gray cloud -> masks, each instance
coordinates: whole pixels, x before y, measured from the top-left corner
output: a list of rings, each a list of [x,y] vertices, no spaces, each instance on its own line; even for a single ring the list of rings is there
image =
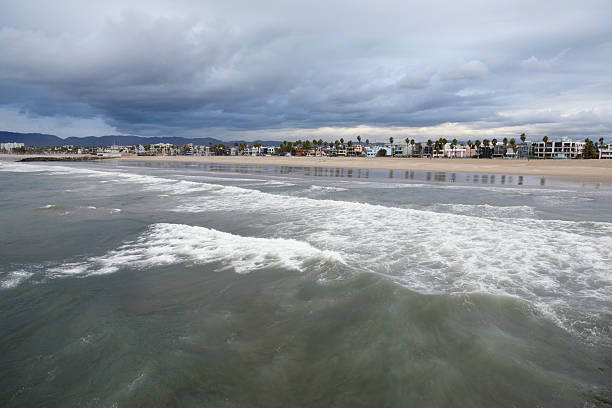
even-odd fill
[[[69,133],[70,117],[80,133],[91,122],[91,133],[114,131],[147,135],[236,135],[266,132],[294,134],[324,129],[331,133],[364,127],[382,132],[392,128],[414,130],[431,127],[433,133],[446,123],[462,123],[462,131],[522,127],[538,130],[549,129],[561,135],[612,135],[612,104],[609,100],[612,78],[607,68],[611,62],[612,14],[607,1],[585,1],[577,8],[574,1],[557,1],[555,9],[530,1],[496,2],[476,0],[456,2],[438,0],[424,3],[385,0],[375,5],[365,1],[333,1],[326,6],[269,0],[260,2],[166,1],[129,2],[110,1],[101,6],[69,1],[47,4],[31,1],[0,5],[0,111],[0,126],[8,130],[29,130],[12,126],[25,123],[57,123],[51,118],[62,118],[62,130]]]
[[[453,66],[449,69],[443,74],[443,78],[447,80],[464,80],[462,79],[471,80],[482,79],[488,72],[488,67],[483,62],[476,60],[471,60],[473,61],[459,63]]]

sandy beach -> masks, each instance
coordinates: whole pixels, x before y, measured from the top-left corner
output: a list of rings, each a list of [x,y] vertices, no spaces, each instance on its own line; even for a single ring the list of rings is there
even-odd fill
[[[492,159],[449,159],[391,158],[335,157],[288,157],[274,156],[262,157],[240,156],[155,156],[151,157],[123,156],[121,160],[185,162],[280,166],[380,169],[387,170],[406,170],[430,172],[437,172],[493,174],[556,176],[576,181],[612,183],[612,160],[514,160]]]
[[[233,164],[273,166],[351,168],[393,170],[405,170],[434,172],[523,175],[552,176],[575,181],[612,183],[612,160],[514,160],[492,159],[457,159],[383,158],[343,157],[295,157],[273,156],[258,157],[248,156],[146,156],[124,155],[118,160],[125,161],[177,162]],[[36,157],[36,155],[20,155],[2,154],[0,158],[9,158],[20,159],[26,157]]]

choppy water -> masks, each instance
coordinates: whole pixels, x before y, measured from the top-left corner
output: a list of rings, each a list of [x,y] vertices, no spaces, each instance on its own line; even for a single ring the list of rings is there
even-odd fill
[[[612,191],[607,185],[571,184],[551,178],[361,170],[205,165],[97,163],[49,164],[0,161],[0,406],[197,406],[226,407],[287,406],[552,407],[606,407],[612,405]]]

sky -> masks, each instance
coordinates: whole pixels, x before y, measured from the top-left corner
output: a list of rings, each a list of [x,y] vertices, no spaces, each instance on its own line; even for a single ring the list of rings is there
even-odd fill
[[[49,133],[62,137],[128,134],[146,136],[214,137],[224,140],[356,139],[357,135],[371,140],[436,139],[516,138],[525,131],[531,140],[566,138],[612,139],[612,6],[609,0],[556,1],[494,0],[365,1],[359,0],[298,1],[282,0],[249,0],[45,1],[0,1],[0,130]]]

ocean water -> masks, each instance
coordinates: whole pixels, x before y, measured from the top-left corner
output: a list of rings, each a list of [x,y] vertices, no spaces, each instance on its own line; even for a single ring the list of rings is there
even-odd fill
[[[612,186],[572,183],[555,178],[338,169],[103,161],[95,163],[20,163],[0,159],[0,407],[55,406],[112,407],[131,406],[240,407],[612,407]]]

